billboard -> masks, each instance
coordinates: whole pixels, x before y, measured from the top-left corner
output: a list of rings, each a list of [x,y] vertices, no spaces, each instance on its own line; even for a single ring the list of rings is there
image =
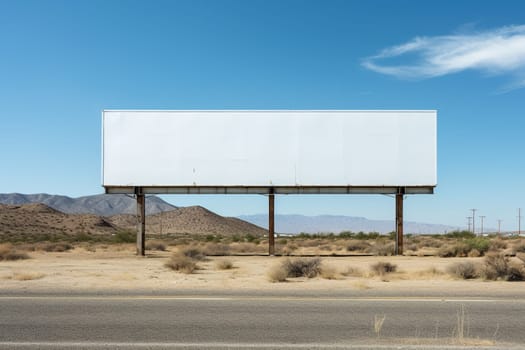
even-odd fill
[[[211,189],[246,188],[259,188],[253,192],[264,192],[269,188],[310,188],[329,193],[329,188],[375,188],[396,187],[433,188],[436,184],[436,133],[437,111],[363,111],[341,110],[255,110],[171,111],[103,110],[102,182],[107,192],[128,192],[135,187],[151,188],[151,193],[175,193],[208,188],[210,193],[222,193]]]

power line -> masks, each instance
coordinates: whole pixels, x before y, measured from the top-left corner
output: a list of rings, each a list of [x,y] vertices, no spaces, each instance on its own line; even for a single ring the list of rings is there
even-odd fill
[[[483,226],[484,218],[487,216],[480,216],[481,220],[481,234],[482,236],[484,232],[483,230]]]
[[[522,219],[521,212],[521,208],[518,208],[518,235],[521,235],[521,217]]]
[[[472,218],[473,217],[470,216],[466,217],[468,221],[468,231],[471,232],[471,222]]]

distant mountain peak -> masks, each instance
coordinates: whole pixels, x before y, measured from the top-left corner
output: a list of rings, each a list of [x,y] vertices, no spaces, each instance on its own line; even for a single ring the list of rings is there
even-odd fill
[[[136,214],[136,203],[135,199],[126,195],[114,194],[103,194],[79,197],[75,198],[59,195],[52,195],[43,193],[37,194],[30,194],[10,193],[8,194],[0,194],[0,203],[5,204],[19,205],[33,203],[41,203],[61,212],[69,214],[93,214],[103,216],[110,216],[120,214]],[[146,213],[149,215],[165,211],[173,210],[177,208],[156,196],[148,196],[146,202]]]

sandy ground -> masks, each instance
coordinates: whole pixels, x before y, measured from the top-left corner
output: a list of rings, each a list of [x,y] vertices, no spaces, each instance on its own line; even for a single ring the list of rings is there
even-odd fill
[[[355,293],[366,296],[383,292],[401,295],[430,296],[446,295],[451,296],[511,296],[515,298],[525,298],[525,282],[515,282],[471,280],[457,280],[444,273],[450,264],[467,259],[474,261],[482,258],[395,257],[376,257],[362,256],[340,257],[322,257],[323,264],[338,272],[337,279],[313,278],[294,278],[282,283],[273,283],[268,280],[267,273],[274,266],[279,264],[286,257],[248,256],[210,257],[207,261],[198,263],[200,268],[195,274],[185,274],[173,271],[163,266],[173,252],[151,252],[145,257],[136,257],[132,246],[109,246],[92,252],[79,248],[63,253],[32,252],[28,260],[0,262],[0,292],[72,292],[131,291],[135,290],[163,293],[191,291],[212,292],[276,292],[289,293],[300,292]],[[378,261],[386,261],[397,265],[398,272],[384,276],[369,276],[370,265]],[[217,260],[226,260],[233,262],[234,267],[229,270],[219,270],[216,266]],[[351,267],[362,272],[359,276],[341,275]]]

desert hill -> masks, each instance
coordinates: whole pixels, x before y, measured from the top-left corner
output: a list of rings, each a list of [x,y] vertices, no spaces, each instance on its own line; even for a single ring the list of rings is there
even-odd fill
[[[227,217],[223,217],[200,206],[192,206],[190,207],[181,207],[174,210],[148,216],[146,219],[146,231],[150,233],[161,234],[212,234],[228,236],[250,234],[254,236],[262,236],[267,232],[260,227],[237,218]],[[136,225],[136,217],[133,215],[118,215],[107,218],[113,225],[128,229],[133,229]]]
[[[16,235],[23,234],[76,234],[80,233],[93,234],[113,234],[119,229],[102,217],[90,214],[67,214],[56,210],[44,204],[38,203],[29,203],[31,204],[13,205],[0,204],[0,234]]]
[[[69,214],[61,212],[41,203],[28,203],[30,204],[12,205],[0,204],[0,233],[12,236],[23,237],[23,235],[46,234],[114,234],[120,230],[136,230],[137,216],[129,214],[123,214],[106,217],[90,214]],[[263,236],[266,231],[259,227],[236,218],[226,218],[216,214],[202,207],[196,206],[180,208],[160,214],[148,215],[146,219],[148,234],[199,234],[206,235],[211,234],[228,236],[229,235],[242,235],[249,234],[255,236]]]

